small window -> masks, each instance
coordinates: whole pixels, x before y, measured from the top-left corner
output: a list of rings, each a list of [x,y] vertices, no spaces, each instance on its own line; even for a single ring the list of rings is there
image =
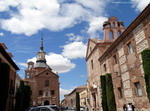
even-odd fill
[[[139,82],[136,82],[135,84],[134,82],[136,94],[138,96],[142,96],[143,94],[142,95],[142,90],[141,86]]]
[[[104,64],[103,66],[105,73],[107,71],[106,64]]]
[[[51,90],[51,95],[55,95],[55,91],[53,90]]]
[[[94,68],[93,64],[93,60],[91,60],[91,68],[93,69]]]
[[[49,86],[49,80],[45,80],[45,85],[46,87]]]
[[[113,22],[112,25],[112,27],[115,27],[115,22]]]
[[[117,56],[115,55],[113,56],[114,64],[117,64]]]
[[[118,88],[118,97],[119,99],[123,98],[122,89],[123,88]]]
[[[113,40],[114,38],[113,31],[110,31],[110,39]]]
[[[118,31],[118,37],[122,34],[120,33],[122,32]]]
[[[127,45],[128,47],[128,51],[130,54],[133,53],[133,50],[131,42],[130,41]]]
[[[39,90],[39,95],[43,95],[43,91],[41,90]]]

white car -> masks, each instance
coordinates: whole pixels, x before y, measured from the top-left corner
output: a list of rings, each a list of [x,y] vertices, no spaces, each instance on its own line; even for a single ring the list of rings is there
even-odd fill
[[[53,108],[41,106],[36,106],[38,107],[33,107],[26,111],[56,111],[52,109]]]

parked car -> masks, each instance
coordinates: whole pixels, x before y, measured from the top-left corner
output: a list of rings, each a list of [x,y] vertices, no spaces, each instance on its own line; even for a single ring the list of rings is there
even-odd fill
[[[31,107],[24,111],[55,111],[55,110],[49,107],[42,106],[39,106],[35,107]]]
[[[55,105],[46,105],[43,107],[46,107],[54,109],[56,111],[60,111],[59,107]]]

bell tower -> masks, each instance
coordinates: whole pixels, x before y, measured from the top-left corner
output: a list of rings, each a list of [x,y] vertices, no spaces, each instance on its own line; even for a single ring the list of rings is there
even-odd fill
[[[119,19],[114,16],[110,17],[107,22],[106,20],[103,25],[104,35],[104,41],[113,41],[118,38],[125,29],[123,22],[124,21],[119,21],[117,20]]]
[[[37,58],[36,62],[42,62],[46,63],[45,54],[46,54],[43,49],[44,49],[43,44],[43,38],[41,38],[41,44],[39,52],[37,54]]]
[[[34,66],[34,68],[49,68],[49,67],[46,63],[46,57],[45,59],[46,53],[44,51],[43,42],[43,38],[42,36],[40,46],[40,50],[38,51],[37,56],[36,62]]]

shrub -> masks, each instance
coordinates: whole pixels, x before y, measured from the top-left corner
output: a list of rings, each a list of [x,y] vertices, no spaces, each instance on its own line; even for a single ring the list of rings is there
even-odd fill
[[[108,111],[107,101],[106,88],[106,78],[103,74],[102,76],[100,76],[101,87],[102,93],[102,105],[103,111]]]
[[[146,84],[146,87],[147,95],[150,102],[150,49],[145,49],[147,50],[142,51],[141,56],[142,54],[143,66],[144,72],[144,76]]]
[[[106,92],[107,98],[108,110],[111,111],[116,111],[116,107],[115,98],[113,86],[111,74],[106,74]]]
[[[76,111],[80,111],[80,99],[79,92],[76,92]]]

